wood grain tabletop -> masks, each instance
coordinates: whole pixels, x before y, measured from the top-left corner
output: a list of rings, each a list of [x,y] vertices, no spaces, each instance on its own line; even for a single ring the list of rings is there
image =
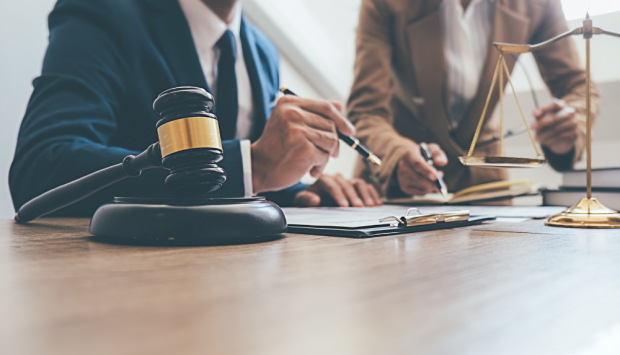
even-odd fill
[[[0,354],[408,354],[586,354],[620,336],[620,231],[546,228],[541,220],[516,223],[494,223],[458,229],[367,239],[353,239],[286,234],[282,239],[248,245],[188,247],[136,246],[104,243],[89,237],[87,219],[40,219],[29,225],[18,225],[9,220],[0,220]]]

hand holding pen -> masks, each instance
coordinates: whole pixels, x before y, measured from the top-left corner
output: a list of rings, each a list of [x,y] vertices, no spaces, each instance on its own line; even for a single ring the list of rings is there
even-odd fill
[[[412,148],[405,152],[397,165],[396,177],[401,190],[407,195],[416,196],[422,196],[432,192],[439,192],[443,194],[447,193],[447,189],[442,187],[443,179],[443,173],[437,170],[436,166],[441,167],[447,165],[448,161],[447,156],[439,146],[435,143],[425,144],[423,143],[419,145],[412,142]]]
[[[355,134],[355,129],[352,125],[340,112],[340,108],[330,102],[300,98],[290,95],[286,95],[278,101],[266,123],[262,136],[251,145],[252,188],[254,193],[280,190],[295,184],[308,172],[315,177],[321,175],[330,156],[336,157],[339,153],[339,144],[338,131],[350,135]]]
[[[429,147],[426,143],[422,142],[420,145],[420,149],[422,156],[426,161],[429,166],[434,167],[434,160],[433,156]],[[443,179],[443,174],[442,172],[436,175],[435,185],[441,194],[445,197],[447,196],[447,187]]]
[[[358,139],[351,135],[344,134],[339,129],[338,134],[338,138],[355,150],[364,158],[376,165],[381,165],[382,163],[380,159],[364,146],[360,142]],[[287,95],[298,96],[293,92],[287,88],[281,88],[280,91],[283,94]],[[339,104],[335,103],[333,104],[338,105],[339,110],[343,110],[342,109]]]

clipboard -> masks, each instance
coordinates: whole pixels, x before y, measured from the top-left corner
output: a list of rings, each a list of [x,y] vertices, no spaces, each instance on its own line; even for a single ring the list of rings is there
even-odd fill
[[[391,216],[387,216],[378,220],[376,224],[367,226],[347,227],[328,225],[323,226],[317,225],[289,224],[287,233],[293,233],[353,238],[366,238],[413,233],[427,231],[456,228],[480,224],[486,221],[496,220],[496,216],[471,216],[467,210],[454,211],[445,213],[423,214],[416,208],[409,208],[403,217]]]

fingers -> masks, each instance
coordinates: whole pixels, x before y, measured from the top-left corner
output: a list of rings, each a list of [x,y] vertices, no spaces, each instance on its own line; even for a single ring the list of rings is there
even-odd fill
[[[546,114],[537,121],[532,124],[532,128],[537,131],[548,129],[553,129],[554,126],[560,124],[564,121],[574,119],[576,110],[572,107],[566,107],[558,112],[550,113]]]
[[[432,166],[430,166],[422,156],[419,150],[415,149],[413,150],[407,151],[401,160],[410,170],[416,172],[428,180],[433,181],[437,180],[438,171]]]
[[[548,148],[552,153],[559,155],[563,155],[568,153],[573,150],[575,146],[575,142],[574,139],[562,139],[558,140],[554,140],[553,142],[550,142],[543,145]]]
[[[340,207],[354,207],[377,206],[382,204],[379,194],[371,185],[360,179],[356,179],[352,181],[347,180],[339,174],[334,176],[328,175],[324,175],[306,190],[322,197],[320,203],[325,204],[332,200]],[[299,195],[299,204],[309,205],[312,201],[314,204],[317,200],[309,195]]]
[[[578,138],[578,132],[574,130],[566,130],[562,132],[560,132],[554,137],[552,138],[557,141],[571,141],[574,145],[574,141]]]
[[[329,102],[305,99],[297,98],[301,101],[299,101],[300,107],[305,110],[320,115],[333,121],[337,127],[338,131],[346,135],[355,135],[355,129],[353,125],[341,114],[339,109],[333,104]]]
[[[317,148],[333,157],[337,157],[339,154],[339,139],[337,133],[333,132],[328,132],[316,129],[308,128],[307,131],[307,139],[314,144]]]
[[[406,194],[412,196],[423,196],[431,192],[433,192],[425,189],[419,188],[418,186],[414,185],[404,185],[406,186],[401,186],[401,190]]]
[[[404,154],[398,165],[397,177],[401,190],[406,193],[412,195],[424,195],[428,193],[439,191],[435,182],[438,176],[443,176],[443,174],[427,163],[418,150],[414,149]],[[429,150],[432,149],[431,154],[444,154],[438,146],[434,144],[429,146]],[[447,156],[445,160],[447,164]]]
[[[356,207],[364,207],[364,202],[360,198],[356,190],[351,182],[345,179],[338,173],[335,177],[336,182],[338,183],[351,206]]]
[[[337,133],[336,126],[334,122],[322,116],[302,109],[298,107],[288,107],[285,112],[285,115],[289,121],[294,122],[298,124],[302,124],[309,127],[323,131]]]
[[[290,127],[294,127],[294,132],[289,132],[288,136],[293,137],[296,141],[298,136],[304,136],[320,150],[327,153],[331,156],[337,157],[339,154],[339,141],[335,123],[323,117],[296,107],[290,107],[286,109],[286,114],[289,120],[295,123]],[[291,140],[290,145],[294,145],[296,142]],[[299,133],[297,136],[293,133]]]
[[[378,193],[374,187],[361,179],[356,179],[352,181],[354,187],[366,206],[378,206],[382,205],[382,203]]]
[[[544,141],[540,141],[541,145],[546,147],[556,154],[564,154],[568,152],[574,148],[576,140],[578,136],[578,132],[571,130],[567,131],[561,132],[560,133]]]
[[[378,192],[373,185],[369,184],[368,184],[371,195],[375,201],[376,205],[381,206],[382,204],[382,200]]]
[[[434,182],[433,182],[416,172],[412,171],[407,172],[405,177],[399,176],[399,182],[401,186],[401,190],[406,193],[412,195],[425,195],[434,192],[438,192],[438,190]]]
[[[566,103],[562,100],[557,98],[554,98],[551,103],[548,104],[533,111],[533,113],[534,117],[538,120],[548,113],[556,112],[566,107]]]
[[[324,169],[326,164],[321,164],[323,165],[317,165],[312,167],[309,173],[312,177],[316,178],[322,175]]]
[[[311,191],[307,190],[300,192],[296,195],[294,203],[296,207],[315,207],[320,205],[321,199],[319,195]]]
[[[335,108],[339,111],[337,112],[342,112],[343,108],[342,104],[338,102],[334,101],[330,101],[331,104],[335,106]]]
[[[354,181],[353,179],[353,185],[358,194],[363,201],[366,206],[374,206],[375,202],[373,197],[368,189],[367,190],[366,184],[363,180],[359,179],[355,179]]]
[[[423,176],[409,167],[408,165],[401,161],[398,166],[397,176],[400,188],[404,192],[411,195],[424,195],[428,193],[432,192],[436,190],[434,183],[427,178]]]
[[[573,107],[567,106],[562,100],[557,100],[549,106],[557,110],[556,111],[544,113],[531,127],[536,131],[536,140],[556,154],[563,154],[567,153],[574,148],[575,142],[579,135],[579,123],[576,118],[576,111]]]
[[[300,99],[291,95],[285,95],[275,105],[261,137],[251,145],[252,157],[252,183],[256,190],[264,192],[278,190],[297,182],[309,171],[314,178],[320,176],[330,156],[338,156],[339,150],[339,143],[336,123],[345,124],[344,131],[352,133],[352,126],[338,112],[336,106],[331,103]],[[302,104],[314,110],[303,109]]]
[[[334,132],[332,133],[337,134],[337,128],[335,122],[324,117],[320,115],[307,111],[301,110],[302,114],[303,112],[304,121],[308,126],[317,129],[329,132]]]
[[[447,165],[448,161],[447,155],[445,153],[438,145],[434,143],[429,143],[431,144],[428,144],[429,151],[431,152],[434,163],[439,166],[443,166]]]
[[[557,139],[561,136],[565,136],[574,135],[574,138],[576,138],[578,133],[578,126],[577,122],[573,119],[567,119],[557,124],[550,128],[543,130],[539,130],[536,135],[536,139],[540,142],[546,142],[550,140]]]
[[[307,144],[300,153],[293,152],[293,156],[297,156],[296,160],[300,161],[300,157],[306,157],[308,160],[308,165],[312,167],[309,172],[311,176],[316,178],[320,176],[322,173],[329,160],[330,152],[325,150],[318,146],[313,143],[308,136],[305,136]]]
[[[311,188],[320,192],[326,193],[328,195],[335,201],[338,206],[343,207],[349,207],[349,200],[342,189],[341,186],[334,176],[323,175]]]

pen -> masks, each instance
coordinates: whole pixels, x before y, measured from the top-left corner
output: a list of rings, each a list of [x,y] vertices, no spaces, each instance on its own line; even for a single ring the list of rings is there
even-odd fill
[[[338,133],[339,139],[343,141],[348,145],[359,153],[363,157],[369,161],[377,165],[381,165],[381,160],[360,143],[358,139],[352,136],[347,136],[339,132]],[[284,94],[296,96],[296,94],[287,88],[284,87],[279,90]]]
[[[420,150],[423,157],[430,166],[434,166],[434,162],[430,151],[427,144],[423,142],[424,143],[420,143]],[[438,174],[435,183],[440,192],[441,192],[442,196],[446,197],[448,191],[444,181],[443,180]]]

